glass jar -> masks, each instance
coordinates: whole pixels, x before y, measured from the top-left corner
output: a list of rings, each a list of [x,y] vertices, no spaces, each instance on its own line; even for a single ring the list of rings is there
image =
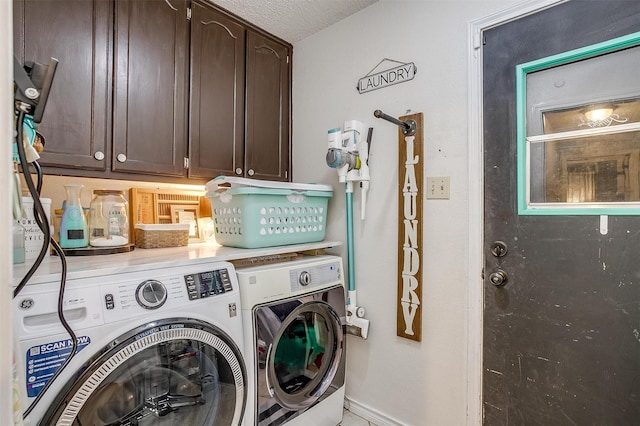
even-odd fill
[[[124,197],[124,191],[114,190],[93,190],[94,197],[90,205],[89,230],[89,245],[96,247],[115,246],[121,246],[129,243],[128,203]]]

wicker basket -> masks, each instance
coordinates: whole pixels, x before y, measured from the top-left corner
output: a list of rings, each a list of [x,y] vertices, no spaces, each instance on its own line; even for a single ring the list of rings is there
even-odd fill
[[[189,224],[137,224],[135,227],[135,241],[136,247],[143,248],[159,248],[185,246],[189,243]]]

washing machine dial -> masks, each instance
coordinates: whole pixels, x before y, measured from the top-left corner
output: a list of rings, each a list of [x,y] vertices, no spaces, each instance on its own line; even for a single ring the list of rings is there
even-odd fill
[[[299,282],[302,286],[306,286],[310,284],[311,282],[311,275],[308,271],[304,271],[300,273],[299,278]]]
[[[162,282],[155,280],[146,280],[137,287],[135,295],[136,296],[136,300],[141,307],[152,310],[161,307],[165,302],[167,298],[167,291],[165,286]]]

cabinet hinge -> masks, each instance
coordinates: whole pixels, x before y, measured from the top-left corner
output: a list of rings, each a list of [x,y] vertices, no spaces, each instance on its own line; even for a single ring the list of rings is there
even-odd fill
[[[191,8],[187,8],[186,11],[186,16],[188,20],[191,20],[192,16],[192,10]]]
[[[189,159],[188,157],[184,157],[184,169],[189,169]]]
[[[291,56],[287,55],[287,65],[290,61],[290,57]]]
[[[288,171],[285,171],[284,174],[285,179],[288,179]]]

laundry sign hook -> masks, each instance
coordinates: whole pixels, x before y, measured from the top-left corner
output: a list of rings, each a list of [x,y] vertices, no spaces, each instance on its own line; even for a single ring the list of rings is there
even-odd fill
[[[406,121],[402,121],[394,117],[388,115],[384,113],[380,110],[375,110],[373,115],[377,118],[380,118],[390,122],[397,125],[402,128],[403,134],[406,136],[411,136],[415,135],[417,128],[417,124],[415,120],[410,119]]]

